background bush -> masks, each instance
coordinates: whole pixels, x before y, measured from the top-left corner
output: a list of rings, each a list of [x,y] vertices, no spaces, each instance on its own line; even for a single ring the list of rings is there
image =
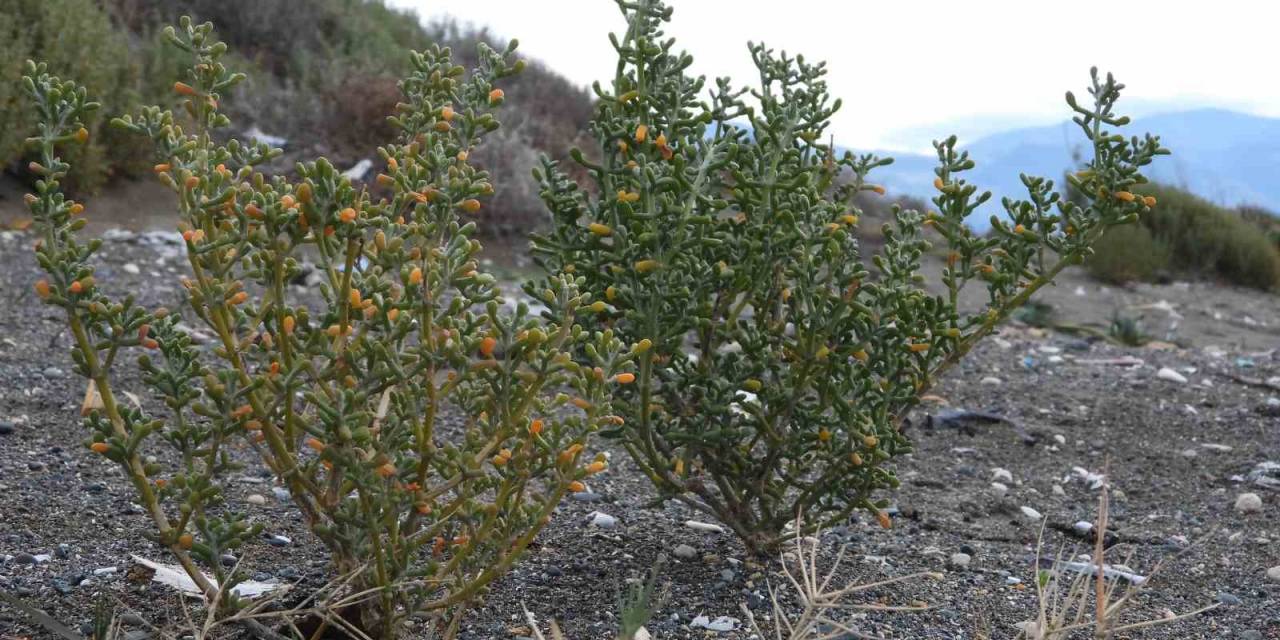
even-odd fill
[[[31,112],[18,90],[22,62],[40,51],[51,51],[50,72],[83,80],[104,105],[88,125],[95,139],[69,160],[76,169],[68,186],[77,191],[90,191],[117,175],[137,176],[153,165],[150,151],[133,138],[99,125],[108,119],[135,110],[138,105],[169,102],[171,81],[191,60],[159,42],[159,29],[185,15],[214,23],[236,53],[228,55],[228,63],[249,76],[226,100],[224,111],[244,130],[256,129],[289,140],[283,156],[262,169],[269,173],[292,173],[298,160],[324,154],[343,170],[366,158],[376,160],[376,148],[394,135],[386,120],[399,100],[398,80],[410,71],[407,50],[422,50],[434,44],[452,48],[458,64],[473,69],[479,41],[499,48],[498,39],[485,30],[468,29],[450,21],[423,26],[416,17],[373,0],[19,0],[0,0],[0,163],[22,174],[22,140],[33,134]],[[541,152],[561,161],[582,138],[593,106],[589,93],[541,65],[532,64],[506,88],[512,105],[502,131],[472,161],[495,174],[496,192],[482,228],[489,234],[523,233],[543,220],[543,207],[529,176]]]
[[[1153,279],[1163,272],[1219,278],[1235,284],[1267,290],[1280,286],[1280,253],[1271,234],[1276,222],[1275,215],[1255,207],[1238,210],[1221,207],[1178,188],[1160,185],[1147,185],[1138,190],[1141,194],[1154,196],[1159,204],[1150,212],[1142,215],[1136,226],[1111,229],[1096,247],[1096,254],[1088,261],[1088,268],[1095,277],[1111,282]]]

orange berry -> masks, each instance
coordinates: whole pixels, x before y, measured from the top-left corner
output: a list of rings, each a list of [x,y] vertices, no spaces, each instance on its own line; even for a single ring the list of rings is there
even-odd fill
[[[91,450],[95,452],[100,454],[104,454],[110,450],[110,446],[104,442],[94,442],[90,447]]]
[[[501,89],[494,89],[489,93],[488,97],[490,105],[497,105],[502,103],[505,98],[505,92]]]
[[[238,305],[244,303],[248,298],[248,293],[244,291],[238,292],[229,299],[229,303],[233,305]]]
[[[88,142],[89,138],[89,132],[86,128],[82,127],[75,132],[74,137],[76,141],[81,144]]]
[[[536,435],[541,433],[543,429],[544,425],[543,421],[540,419],[535,419],[530,423],[529,428],[530,433]]]
[[[163,173],[168,172],[171,168],[170,164],[165,163],[162,163],[154,165],[153,170],[156,173]]]
[[[290,195],[286,195],[281,198],[280,202],[283,207],[287,209],[293,209],[297,204],[294,197]]]
[[[451,130],[451,124],[447,121],[437,121],[434,126],[435,130],[442,133],[447,132]]]
[[[188,550],[192,548],[194,540],[192,534],[182,534],[178,539],[178,543],[179,547],[185,550]]]
[[[73,203],[69,208],[69,213],[73,216],[81,214],[84,210],[84,206],[79,203]]]
[[[388,478],[396,474],[397,471],[394,465],[389,462],[378,467],[376,471],[379,476],[383,478]]]
[[[1122,201],[1127,203],[1132,202],[1137,198],[1133,193],[1126,191],[1118,191],[1113,195],[1118,199]]]
[[[197,95],[196,90],[188,84],[181,82],[174,82],[173,88],[176,93],[186,96],[193,96]]]
[[[884,187],[880,185],[868,185],[867,188],[878,195],[884,195],[886,191]]]
[[[603,237],[612,236],[613,231],[609,226],[599,223],[591,223],[588,228],[592,234]]]
[[[876,517],[880,526],[885,529],[889,529],[892,528],[892,521],[890,517],[886,512],[882,511],[877,511]]]
[[[1156,206],[1157,202],[1156,198],[1153,196],[1143,196],[1143,202],[1146,207],[1151,208]]]
[[[348,207],[340,211],[339,216],[340,221],[343,223],[349,224],[355,221],[357,217],[357,211],[353,208]]]
[[[647,259],[636,262],[633,266],[635,270],[639,273],[643,274],[651,272],[659,268],[660,264],[655,260],[651,259]]]
[[[593,474],[598,473],[602,471],[606,468],[606,463],[598,460],[593,462],[586,467],[586,472],[589,474]]]
[[[475,199],[466,199],[460,205],[464,212],[475,214],[480,210],[481,204],[479,200]]]
[[[395,184],[394,178],[385,174],[379,174],[376,178],[376,182],[380,185],[385,187],[389,187]]]
[[[817,435],[818,439],[822,442],[828,442],[831,438],[831,432],[824,428],[819,431]]]
[[[453,108],[447,105],[443,107],[442,106],[440,114],[443,119],[447,121],[451,121],[455,114]]]
[[[568,486],[569,491],[575,493],[581,493],[585,491],[586,487],[582,482],[578,481],[572,481]]]
[[[291,316],[286,316],[282,321],[282,327],[285,335],[291,335],[295,327],[295,319]]]
[[[326,444],[314,437],[306,438],[305,444],[310,448],[317,452],[322,452],[326,449]]]
[[[643,143],[647,139],[648,131],[648,126],[644,124],[641,124],[637,126],[634,134],[634,138],[637,143]]]
[[[184,182],[185,187],[188,189],[193,189],[197,188],[200,184],[200,178],[196,176],[189,176]]]
[[[245,206],[244,211],[245,215],[251,218],[258,219],[262,219],[263,214],[260,208],[255,204],[251,203]]]
[[[856,467],[861,466],[863,462],[862,458],[858,452],[852,452],[849,457],[851,464]]]
[[[77,280],[72,282],[69,288],[70,292],[74,294],[78,294],[82,292],[84,288],[81,281]]]
[[[35,283],[34,288],[36,292],[41,299],[47,299],[51,294],[51,289],[47,280],[42,279]]]
[[[623,385],[630,384],[635,381],[636,377],[634,374],[627,372],[623,373],[617,374],[614,378],[616,382]]]
[[[497,339],[487,336],[481,340],[479,350],[480,354],[486,358],[492,357],[495,348],[497,344]]]
[[[591,403],[585,399],[578,397],[574,397],[571,401],[573,405],[583,410],[587,410],[591,408]]]
[[[931,345],[926,342],[920,343],[911,343],[908,348],[913,352],[917,353],[922,352],[929,350]]]
[[[352,289],[349,293],[349,302],[350,306],[355,307],[359,307],[361,304],[361,295],[360,291],[356,289]]]
[[[933,180],[933,185],[936,189],[940,191],[944,189],[944,183],[940,177],[936,177],[934,181]]]

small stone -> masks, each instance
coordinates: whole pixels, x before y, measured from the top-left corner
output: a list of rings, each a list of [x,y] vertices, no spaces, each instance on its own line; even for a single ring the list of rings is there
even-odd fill
[[[999,482],[1011,483],[1013,480],[1012,474],[1009,470],[1001,468],[992,468],[992,480]]]
[[[1066,496],[1065,491],[1060,484],[1054,484],[1052,487],[1052,494],[1060,496]]]
[[[1266,575],[1268,579],[1274,582],[1280,582],[1280,565],[1271,567],[1267,570]]]
[[[689,520],[684,523],[685,526],[696,531],[711,533],[723,533],[724,529],[720,526],[715,524]]]
[[[267,540],[271,546],[280,547],[285,547],[291,544],[291,539],[282,535],[270,535]]]
[[[1055,434],[1053,437],[1055,442],[1059,445],[1066,445],[1067,441],[1066,437],[1062,434]]]
[[[1003,496],[1006,495],[1009,489],[1007,485],[999,482],[992,482],[991,485],[993,492],[999,496]]]
[[[685,560],[691,560],[697,557],[697,550],[693,547],[687,544],[679,544],[672,551],[676,557]]]
[[[259,494],[251,494],[246,497],[246,502],[252,505],[258,506],[262,506],[266,504],[266,498]]]
[[[1238,496],[1234,506],[1237,511],[1243,513],[1256,513],[1262,511],[1263,505],[1261,497],[1254,493],[1243,493]]]
[[[1086,521],[1077,521],[1072,527],[1073,531],[1080,536],[1084,536],[1090,533],[1094,527],[1093,523]]]
[[[984,385],[993,386],[998,386],[1002,384],[1002,380],[999,378],[991,376],[986,376],[988,377],[984,377],[980,380],[980,384]]]
[[[13,433],[15,429],[15,425],[14,422],[6,420],[0,420],[0,435],[7,435]]]
[[[598,502],[603,500],[603,496],[597,493],[586,491],[578,492],[571,494],[571,498],[576,501],[583,502]]]
[[[1238,606],[1244,603],[1242,601],[1239,597],[1227,592],[1218,592],[1217,597],[1219,602],[1226,606]]]
[[[49,367],[43,370],[44,377],[49,378],[58,378],[63,377],[64,373],[62,370],[56,367]]]
[[[1196,458],[1199,454],[1197,450],[1193,448],[1189,448],[1181,451],[1181,456],[1185,458]]]
[[[110,567],[103,567],[95,569],[92,572],[94,576],[107,576],[115,574],[118,570],[117,567],[112,566]]]
[[[1043,517],[1041,513],[1031,507],[1023,506],[1019,508],[1025,518],[1031,521],[1040,521]]]
[[[1163,367],[1157,371],[1156,377],[1160,379],[1180,384],[1184,384],[1188,382],[1187,378],[1173,369],[1167,367]]]
[[[231,567],[235,565],[239,561],[234,555],[230,554],[223,554],[219,559],[222,565],[227,567]]]
[[[273,496],[280,502],[287,502],[291,500],[291,496],[288,490],[282,487],[272,487]]]
[[[19,552],[13,556],[13,561],[19,564],[33,565],[36,564],[37,560],[35,556],[29,553],[23,552]]]
[[[966,568],[970,565],[972,557],[969,554],[960,552],[952,554],[949,559],[949,563],[956,568]]]
[[[614,529],[617,525],[617,519],[610,515],[599,511],[595,511],[588,515],[588,522],[590,526],[605,529]]]

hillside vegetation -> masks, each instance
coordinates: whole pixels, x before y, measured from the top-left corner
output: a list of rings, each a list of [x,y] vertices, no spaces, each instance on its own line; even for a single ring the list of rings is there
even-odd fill
[[[1136,280],[1147,281],[1174,276],[1196,276],[1220,279],[1235,284],[1271,291],[1280,285],[1280,251],[1276,250],[1276,215],[1258,207],[1224,208],[1178,188],[1160,185],[1149,185],[1140,190],[1141,194],[1154,196],[1159,204],[1151,211],[1141,216],[1138,223],[1111,229],[1095,247],[1095,255],[1086,263],[1090,273],[1101,280],[1118,283]]]
[[[159,29],[185,15],[214,23],[236,53],[227,63],[250,77],[227,101],[226,110],[240,126],[239,136],[260,132],[286,139],[285,155],[267,169],[290,172],[297,158],[324,155],[344,169],[376,156],[375,149],[393,136],[385,120],[401,97],[396,81],[409,71],[408,49],[423,50],[433,43],[451,47],[458,64],[473,68],[478,41],[496,42],[487,31],[466,29],[454,23],[421,24],[417,17],[369,0],[255,0],[251,3],[207,0],[0,0],[0,163],[21,175],[24,139],[34,133],[32,117],[19,88],[22,62],[32,57],[48,61],[51,72],[82,79],[105,106],[90,125],[95,138],[73,161],[72,188],[90,193],[114,177],[141,177],[153,163],[149,149],[104,125],[110,118],[135,111],[141,104],[172,103],[172,79],[191,62],[160,41]],[[541,152],[562,160],[583,134],[593,106],[588,92],[534,62],[506,86],[509,106],[503,128],[475,158],[500,187],[491,204],[486,232],[499,233],[526,230],[545,215],[529,175]]]

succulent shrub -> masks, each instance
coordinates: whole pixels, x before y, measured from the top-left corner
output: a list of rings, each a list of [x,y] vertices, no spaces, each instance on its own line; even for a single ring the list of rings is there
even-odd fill
[[[610,431],[662,493],[719,518],[756,551],[772,548],[798,512],[812,528],[841,520],[863,508],[890,526],[878,490],[898,485],[889,461],[911,449],[898,424],[935,380],[1062,269],[1081,260],[1108,227],[1132,221],[1155,204],[1131,191],[1144,180],[1138,169],[1165,151],[1155,137],[1126,138],[1115,131],[1128,121],[1112,111],[1123,85],[1094,71],[1088,106],[1067,95],[1075,120],[1093,148],[1088,166],[1068,178],[1084,195],[1083,206],[1063,201],[1048,179],[1024,176],[1027,199],[1002,201],[1004,216],[991,216],[991,233],[978,235],[965,222],[990,197],[963,179],[974,163],[952,138],[937,143],[936,194],[926,212],[895,208],[878,255],[862,255],[856,236],[860,212],[852,202],[861,193],[884,193],[867,175],[891,160],[839,151],[830,139],[828,122],[842,104],[828,95],[823,64],[749,45],[761,82],[749,90],[718,79],[704,99],[704,79],[688,75],[692,59],[660,30],[672,11],[657,0],[619,1],[628,29],[611,40],[618,55],[617,74],[607,86],[595,85],[599,103],[592,124],[600,161],[575,154],[594,188],[582,189],[549,160],[537,174],[554,226],[534,238],[533,251],[550,272],[579,274],[593,297],[596,326],[613,328],[623,339],[652,346],[638,361],[638,382],[614,395],[626,424]],[[927,289],[919,268],[933,241],[945,244],[946,266],[937,289]],[[957,308],[959,290],[974,282],[990,292],[984,308],[968,314]]]
[[[572,277],[549,278],[537,296],[547,309],[536,315],[523,304],[508,312],[493,277],[478,270],[474,220],[492,188],[485,173],[468,165],[468,154],[499,125],[493,113],[505,97],[495,83],[521,69],[512,44],[502,53],[482,45],[477,68],[468,76],[441,47],[412,54],[413,72],[400,84],[405,97],[392,119],[401,139],[379,150],[387,168],[376,178],[386,198],[355,188],[323,158],[297,167],[297,181],[264,177],[253,168],[279,153],[263,144],[226,138],[218,99],[241,78],[218,61],[227,47],[213,38],[210,25],[185,20],[165,36],[191,59],[187,76],[175,84],[183,116],[154,106],[115,124],[151,140],[157,152],[156,176],[177,194],[177,216],[191,270],[181,311],[147,310],[131,297],[112,298],[95,279],[93,261],[102,241],[77,239],[84,207],[59,191],[69,167],[58,154],[89,139],[86,123],[97,106],[80,86],[51,77],[43,65],[28,64],[25,84],[40,112],[38,190],[27,198],[41,236],[35,252],[48,277],[35,286],[41,299],[67,312],[75,368],[91,382],[84,409],[90,448],[120,466],[156,526],[156,535],[210,599],[244,577],[218,561],[257,532],[222,496],[224,475],[243,461],[237,450],[254,452],[290,493],[314,535],[328,547],[337,571],[351,579],[354,606],[342,616],[371,637],[391,638],[408,615],[430,614],[451,633],[461,613],[522,555],[563,496],[606,463],[583,452],[588,433],[621,420],[610,415],[609,390],[624,381],[631,357],[607,329],[589,334],[575,320],[591,301]],[[122,402],[113,371],[134,352],[154,401],[144,409]],[[316,260],[322,283],[307,295],[291,286],[306,255]],[[205,349],[195,344],[179,318],[205,326],[217,338]],[[167,447],[174,464],[146,463],[148,453]],[[236,608],[236,599],[222,596],[222,606]]]

